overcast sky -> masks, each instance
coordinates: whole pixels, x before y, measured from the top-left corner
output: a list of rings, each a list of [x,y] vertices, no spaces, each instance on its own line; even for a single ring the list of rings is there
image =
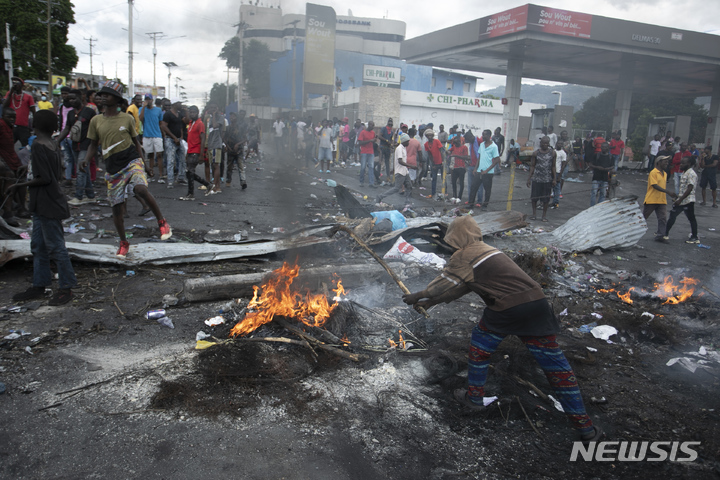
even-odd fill
[[[175,96],[175,77],[179,77],[191,103],[202,104],[213,83],[226,81],[225,62],[217,57],[224,43],[237,32],[234,26],[239,20],[239,2],[230,0],[215,2],[199,2],[195,0],[135,0],[133,14],[134,82],[153,85],[152,40],[146,32],[163,32],[166,37],[157,40],[157,85],[168,85],[168,70],[162,62],[172,61],[180,66],[172,71],[172,89],[170,96]],[[103,4],[96,0],[74,0],[76,24],[70,26],[69,41],[78,51],[80,59],[76,71],[90,73],[90,59],[87,39],[97,39],[93,51],[93,73],[114,77],[116,70],[120,80],[128,81],[128,2],[109,0]],[[537,4],[580,12],[715,34],[720,34],[720,0],[548,0]],[[353,16],[402,20],[407,24],[406,38],[412,38],[439,29],[452,26],[528,3],[524,1],[495,2],[500,6],[485,9],[468,7],[481,2],[462,0],[391,2],[384,0],[365,0],[351,7]],[[305,3],[298,0],[260,0],[261,5],[281,6],[284,13],[304,13]],[[484,75],[478,90],[486,90],[504,84],[504,77]],[[332,6],[339,15],[347,15],[348,1],[330,0],[315,3]],[[412,5],[411,10],[403,5]]]

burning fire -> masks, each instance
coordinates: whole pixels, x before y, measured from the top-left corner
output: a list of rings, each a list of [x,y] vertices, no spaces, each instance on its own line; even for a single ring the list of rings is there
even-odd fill
[[[671,304],[677,304],[688,300],[693,294],[695,289],[691,286],[698,284],[699,280],[687,277],[682,279],[678,285],[674,283],[672,276],[667,275],[662,283],[654,283],[654,292],[648,292],[643,289],[638,290],[643,294],[649,295],[665,299],[662,305]],[[611,289],[596,289],[600,293],[615,293],[624,302],[628,304],[634,304],[631,296],[631,292],[638,291],[635,287],[630,287],[627,292],[621,294],[619,290]]]
[[[298,276],[300,267],[296,264],[292,266],[285,262],[282,267],[272,272],[271,276],[262,287],[253,286],[254,295],[248,306],[248,312],[243,320],[235,325],[230,332],[231,336],[245,335],[270,322],[276,315],[296,319],[309,326],[320,327],[327,321],[333,311],[337,307],[337,303],[346,292],[339,279],[332,281],[336,284],[335,295],[332,305],[328,301],[327,296],[308,292],[304,295],[290,289],[294,279]]]
[[[406,342],[403,337],[402,334],[402,330],[399,330],[399,338],[398,342],[393,341],[392,339],[388,339],[391,348],[399,348],[403,350],[407,349],[406,348]]]

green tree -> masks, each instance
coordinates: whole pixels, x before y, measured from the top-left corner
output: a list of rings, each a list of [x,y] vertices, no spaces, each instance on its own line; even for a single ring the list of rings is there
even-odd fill
[[[270,65],[273,61],[273,57],[266,43],[253,39],[248,42],[244,42],[243,47],[243,79],[245,82],[245,90],[250,97],[254,99],[269,97],[270,91]],[[225,44],[218,56],[226,61],[226,65],[230,68],[238,68],[240,55],[239,50],[239,37],[232,37]]]
[[[38,19],[46,20],[47,16],[47,0],[0,0],[0,16],[3,26],[6,22],[10,24],[11,42],[13,57],[13,66],[17,76],[27,79],[47,79],[47,29],[45,25],[38,23]],[[54,0],[51,5],[52,74],[66,76],[77,66],[78,58],[76,49],[68,43],[68,26],[75,23],[73,5],[70,0]],[[3,70],[0,74],[1,85],[8,86],[7,72]]]
[[[227,88],[225,83],[215,83],[210,91],[209,102],[213,102],[217,104],[220,109],[223,110],[226,108],[226,92]],[[237,84],[230,84],[230,99],[235,98],[235,94],[237,90]]]
[[[627,133],[623,131],[623,137],[626,137],[635,155],[640,156],[644,147],[648,130],[648,122],[654,117],[686,115],[691,117],[690,138],[682,140],[691,143],[703,143],[707,123],[708,113],[703,106],[695,104],[693,98],[664,95],[634,93],[632,99]],[[576,128],[580,128],[611,131],[614,113],[616,92],[612,90],[608,90],[588,99],[574,115],[574,123]]]

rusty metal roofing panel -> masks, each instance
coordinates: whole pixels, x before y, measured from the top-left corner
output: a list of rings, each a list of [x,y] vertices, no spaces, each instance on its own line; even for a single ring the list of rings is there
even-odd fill
[[[609,249],[626,248],[635,245],[648,229],[647,224],[638,205],[636,196],[627,196],[606,201],[584,210],[570,219],[564,224],[550,233],[553,244],[563,251],[586,251],[596,248]]]

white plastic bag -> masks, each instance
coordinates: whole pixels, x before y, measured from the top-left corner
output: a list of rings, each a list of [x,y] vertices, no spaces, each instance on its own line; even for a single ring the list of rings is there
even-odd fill
[[[423,252],[404,240],[402,236],[399,236],[395,243],[388,252],[384,255],[383,259],[396,259],[408,263],[419,263],[433,266],[441,270],[445,266],[446,261],[435,254]]]

